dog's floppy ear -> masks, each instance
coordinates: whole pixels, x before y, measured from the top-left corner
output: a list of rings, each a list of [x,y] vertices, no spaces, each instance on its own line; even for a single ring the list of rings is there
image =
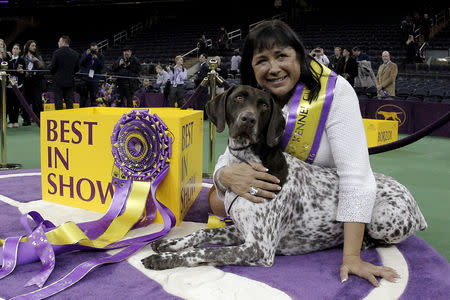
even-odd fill
[[[277,145],[280,141],[284,133],[285,127],[285,120],[280,107],[272,97],[271,100],[272,104],[272,108],[271,117],[268,127],[266,141],[267,145],[271,148]]]
[[[225,129],[226,113],[226,104],[228,96],[234,88],[234,85],[225,92],[217,96],[211,100],[206,103],[206,112],[208,116],[211,121],[216,127],[217,132],[221,132]]]

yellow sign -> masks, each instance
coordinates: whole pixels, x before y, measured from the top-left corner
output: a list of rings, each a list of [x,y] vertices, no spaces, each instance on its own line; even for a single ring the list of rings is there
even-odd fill
[[[365,127],[366,136],[367,136],[368,147],[372,147],[381,145],[393,142],[398,140],[398,131],[399,121],[384,120],[368,119],[362,119]]]
[[[113,158],[111,150],[111,136],[115,125],[122,115],[129,112],[132,108],[89,107],[85,108],[59,111],[45,111],[41,113],[41,148],[42,194],[44,200],[103,213],[107,211],[114,193],[114,187],[111,182],[111,174],[113,166]],[[166,177],[159,186],[156,195],[157,199],[166,205],[175,215],[179,224],[200,191],[202,183],[202,169],[203,121],[203,112],[194,110],[182,110],[174,108],[151,108],[150,113],[157,114],[166,125],[173,136],[172,153],[170,160],[170,169]],[[162,218],[158,212],[155,222],[163,223]]]

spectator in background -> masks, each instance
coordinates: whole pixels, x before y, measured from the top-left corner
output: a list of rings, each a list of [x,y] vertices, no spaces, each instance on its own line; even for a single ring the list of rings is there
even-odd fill
[[[165,71],[161,65],[157,65],[155,68],[157,75],[156,84],[162,94],[164,91],[166,84],[169,80],[170,78],[169,74],[166,70]]]
[[[175,65],[169,73],[171,85],[169,95],[169,104],[171,107],[175,107],[175,103],[177,103],[178,107],[182,107],[184,103],[184,97],[185,93],[184,82],[187,78],[187,69],[183,65],[184,61],[182,55],[175,56]]]
[[[317,61],[323,64],[323,65],[327,66],[329,65],[329,61],[328,57],[324,54],[324,52],[323,48],[319,47],[317,47],[311,51],[310,55]]]
[[[425,13],[421,21],[421,31],[423,35],[424,39],[425,44],[426,43],[429,41],[431,29],[432,24],[427,13]]]
[[[370,63],[370,59],[369,56],[365,53],[361,52],[360,48],[356,46],[354,48],[353,46],[352,52],[354,57],[357,62],[362,61],[369,61]]]
[[[337,69],[337,73],[342,76],[353,86],[354,86],[354,79],[358,74],[358,68],[356,60],[351,56],[349,48],[344,48],[342,54],[343,52],[343,58],[339,61]]]
[[[405,44],[406,44],[406,56],[405,63],[408,64],[413,64],[417,62],[417,57],[418,45],[415,40],[413,35],[409,35],[408,39]]]
[[[200,53],[199,60],[200,65],[199,67],[199,71],[197,72],[195,82],[194,80],[195,87],[198,87],[206,76],[208,75],[209,70],[209,66],[207,62],[207,59],[206,54],[202,53],[201,55]]]
[[[198,40],[197,44],[198,52],[196,53],[201,54],[205,54],[207,57],[208,49],[207,42],[205,34],[202,34],[201,38]]]
[[[397,65],[391,61],[390,57],[390,53],[387,51],[383,51],[382,56],[383,64],[379,66],[376,78],[377,87],[378,95],[382,98],[391,97],[395,96],[395,83],[398,72]]]
[[[15,128],[19,127],[18,119],[20,106],[20,102],[9,83],[7,86],[7,111],[9,119],[8,128]],[[8,63],[8,69],[22,71],[25,64],[22,57],[20,57],[20,44],[13,44],[11,58]],[[22,72],[13,72],[9,74],[12,81],[13,81],[19,90],[22,90],[24,73]]]
[[[224,26],[222,25],[220,28],[217,38],[217,43],[218,55],[224,55],[227,49],[228,50],[229,48],[229,42],[228,33]]]
[[[221,62],[221,57],[219,56],[215,56],[214,58],[217,62],[217,66],[216,70],[219,76],[223,78],[225,81],[228,77],[228,70]],[[216,95],[220,94],[224,92],[224,85],[217,82],[216,87]]]
[[[128,46],[124,46],[122,49],[123,54],[119,59],[115,61],[112,67],[112,71],[119,76],[116,81],[119,95],[119,99],[121,107],[132,107],[133,105],[132,98],[134,93],[139,87],[139,81],[137,78],[141,71],[141,66],[139,61],[136,56],[132,55],[132,49]]]
[[[239,49],[236,49],[234,52],[233,56],[231,58],[231,62],[230,73],[234,75],[232,76],[236,76],[239,72],[240,65],[241,61],[241,57],[240,54]]]
[[[40,113],[43,109],[42,104],[41,93],[42,95],[44,76],[43,78],[42,72],[35,72],[45,69],[45,64],[42,57],[39,54],[36,41],[32,40],[28,40],[24,46],[24,52],[23,59],[25,64],[24,67],[26,71],[24,81],[24,97],[31,106],[34,113],[39,119]],[[22,111],[23,122],[22,126],[27,126],[31,125],[30,117],[24,108]]]
[[[11,53],[7,51],[7,46],[4,40],[2,39],[0,39],[0,63],[4,61],[9,61],[11,56]]]
[[[376,87],[376,79],[375,75],[371,66],[371,62],[366,60],[362,60],[362,61],[357,62],[358,66],[358,75],[359,76],[355,77],[355,82],[354,87],[364,87],[362,88]]]
[[[63,110],[63,101],[65,101],[67,109],[73,109],[74,89],[74,75],[79,69],[79,53],[69,47],[70,43],[70,38],[67,36],[61,36],[58,42],[58,49],[53,53],[50,71],[54,75],[55,89],[55,110]]]
[[[407,40],[409,35],[414,35],[414,25],[410,16],[408,15],[401,23],[401,30],[400,39],[401,48],[403,49]]]
[[[335,47],[334,49],[334,53],[329,59],[330,62],[328,66],[331,69],[336,72],[338,63],[341,58],[342,58],[342,49],[339,47]]]
[[[149,93],[151,92],[153,87],[152,86],[150,80],[146,78],[146,79],[143,80],[141,88],[136,92],[140,93]]]
[[[228,77],[228,73],[229,73],[227,68],[223,65],[222,65],[221,61],[221,57],[220,56],[216,56],[213,58],[217,61],[218,67],[216,69],[217,73],[224,79],[226,80]]]
[[[96,100],[99,87],[100,75],[104,67],[104,55],[98,52],[98,46],[96,42],[92,42],[89,48],[83,54],[80,60],[80,71],[84,74],[81,79],[83,83],[80,93],[80,107],[87,107],[87,99],[89,95],[90,101],[90,106],[97,106]]]

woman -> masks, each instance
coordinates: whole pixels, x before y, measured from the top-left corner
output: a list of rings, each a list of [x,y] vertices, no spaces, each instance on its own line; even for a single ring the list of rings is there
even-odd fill
[[[0,63],[4,61],[8,61],[11,55],[12,54],[7,51],[7,47],[5,41],[2,39],[0,39]]]
[[[344,238],[343,261],[340,270],[341,281],[346,282],[349,273],[368,279],[374,286],[378,286],[377,275],[393,282],[399,275],[391,268],[373,265],[361,260],[360,255],[365,228],[365,224],[370,222],[375,199],[376,187],[374,176],[370,166],[365,133],[357,97],[351,85],[343,78],[332,73],[329,78],[334,77],[334,96],[313,164],[329,167],[336,167],[339,175],[339,204],[336,220],[344,223]],[[330,70],[315,61],[306,51],[299,38],[291,28],[281,21],[274,20],[262,23],[253,30],[245,40],[241,65],[241,78],[242,84],[257,86],[269,91],[282,108],[286,119],[289,114],[289,109],[296,92],[302,85],[310,92],[304,96],[307,102],[321,105],[323,88],[327,89],[323,80],[325,73],[330,74]],[[260,164],[252,162],[251,167],[244,163],[227,166],[225,157],[229,152],[228,148],[218,160],[214,174],[214,186],[209,195],[211,209],[215,214],[225,215],[223,199],[225,190],[229,190],[253,202],[261,202],[275,197],[274,193],[279,187],[277,178],[267,173],[267,169]],[[256,194],[252,191],[251,187],[257,187]]]
[[[45,70],[45,64],[37,49],[37,44],[35,40],[28,40],[24,46],[23,59],[25,64],[24,68],[26,71],[24,81],[24,96],[27,101],[32,107],[34,113],[39,119],[40,113],[43,109],[41,96],[44,89],[45,78],[40,71]],[[22,126],[31,126],[30,117],[24,109],[22,112],[23,122]]]
[[[24,73],[23,72],[23,67],[25,63],[22,57],[20,57],[20,44],[13,44],[11,58],[8,63],[8,68],[11,70],[16,70],[20,72],[11,72],[10,75],[12,80],[16,85],[18,89],[22,91]],[[13,90],[11,85],[7,85],[7,108],[9,119],[8,128],[15,128],[19,127],[18,118],[19,114],[20,104],[19,100],[15,94]]]
[[[350,86],[354,86],[355,77],[358,75],[358,66],[356,60],[351,56],[351,52],[348,48],[344,48],[342,53],[343,57],[338,63],[337,69],[337,73],[345,78],[352,85]]]

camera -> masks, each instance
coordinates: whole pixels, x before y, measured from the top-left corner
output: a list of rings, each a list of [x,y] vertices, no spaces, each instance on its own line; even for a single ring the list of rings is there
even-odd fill
[[[92,55],[96,55],[98,52],[95,50],[90,50],[90,54]]]
[[[319,49],[314,49],[314,52],[319,54],[320,52],[321,54],[321,50]]]

